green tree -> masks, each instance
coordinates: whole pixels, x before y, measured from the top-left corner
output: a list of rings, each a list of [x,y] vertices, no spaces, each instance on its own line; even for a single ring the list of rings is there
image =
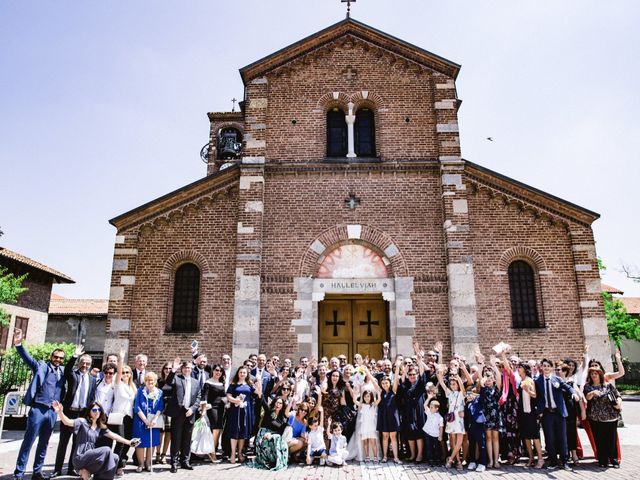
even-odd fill
[[[0,266],[0,304],[12,304],[16,303],[19,296],[21,294],[29,290],[21,285],[26,278],[28,274],[17,276],[12,273],[9,273],[5,267]],[[9,313],[0,306],[0,326],[8,327],[9,321]]]
[[[4,398],[5,394],[12,390],[22,386],[25,382],[31,378],[32,372],[20,357],[15,348],[11,348],[3,355],[0,373],[0,398]],[[65,361],[74,353],[76,346],[71,343],[46,343],[34,345],[29,345],[25,342],[23,344],[31,356],[38,361],[45,361],[49,359],[52,351],[59,348],[65,351]]]
[[[607,322],[609,337],[614,341],[618,348],[621,348],[621,338],[638,341],[640,340],[640,322],[635,318],[628,314],[624,305],[619,299],[613,298],[611,294],[607,292],[603,292],[603,296],[605,312]]]

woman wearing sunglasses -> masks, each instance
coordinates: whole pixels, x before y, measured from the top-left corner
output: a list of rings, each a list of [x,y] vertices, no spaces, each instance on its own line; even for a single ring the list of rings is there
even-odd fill
[[[133,425],[133,405],[137,390],[133,378],[131,366],[124,364],[125,354],[124,350],[120,350],[115,379],[115,389],[113,405],[109,419],[109,425],[110,429],[119,435],[129,439],[132,435]],[[119,457],[119,468],[115,475],[122,476],[128,457],[129,445],[122,443],[117,443],[113,452]]]
[[[101,438],[106,437],[117,442],[126,444],[134,447],[139,443],[139,439],[128,440],[108,430],[106,423],[106,417],[100,403],[92,402],[88,407],[85,418],[70,419],[64,414],[62,406],[59,402],[54,401],[52,407],[63,424],[73,428],[76,439],[76,447],[73,460],[74,467],[78,469],[82,479],[87,480],[92,476],[97,480],[110,480],[115,478],[118,467],[118,456],[114,454],[108,446],[97,447],[96,444]]]

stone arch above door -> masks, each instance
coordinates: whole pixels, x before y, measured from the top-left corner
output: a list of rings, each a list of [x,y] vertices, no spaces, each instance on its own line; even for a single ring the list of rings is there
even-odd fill
[[[330,228],[321,233],[310,243],[303,256],[300,266],[300,277],[313,277],[317,275],[319,267],[326,256],[338,246],[347,243],[359,243],[369,246],[380,255],[385,263],[390,276],[403,277],[408,275],[406,263],[399,249],[388,234],[374,227],[358,224],[348,225],[342,224]]]
[[[296,334],[300,355],[318,357],[318,320],[319,302],[325,298],[325,293],[333,293],[354,295],[379,293],[389,305],[389,339],[392,355],[399,353],[411,354],[413,337],[415,332],[415,317],[411,315],[412,307],[413,277],[407,276],[407,266],[399,249],[388,234],[376,228],[365,225],[336,225],[320,234],[310,243],[301,260],[299,277],[294,278],[294,291],[298,294],[294,304],[294,310],[299,313],[299,317],[294,319],[291,325]],[[349,245],[358,245],[364,253],[374,258],[373,263],[382,262],[387,272],[386,277],[378,275],[368,278],[358,276],[347,278],[339,276],[335,278],[330,275],[325,280],[319,273],[324,261],[340,248]]]

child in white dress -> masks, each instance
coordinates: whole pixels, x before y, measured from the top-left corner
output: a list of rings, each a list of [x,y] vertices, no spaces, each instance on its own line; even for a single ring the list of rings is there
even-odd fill
[[[362,443],[363,454],[366,460],[378,459],[377,443],[378,439],[377,424],[377,415],[378,405],[380,401],[380,395],[376,395],[373,390],[367,388],[362,391],[361,398],[354,402],[358,408],[357,423],[356,430]]]

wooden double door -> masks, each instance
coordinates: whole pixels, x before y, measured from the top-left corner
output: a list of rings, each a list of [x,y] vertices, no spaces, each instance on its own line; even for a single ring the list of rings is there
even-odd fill
[[[388,340],[388,314],[387,303],[381,298],[329,298],[320,302],[318,319],[319,331],[319,352],[321,356],[332,357],[342,354],[347,355],[347,360],[351,362],[354,354],[359,353],[364,357],[378,359],[382,358],[382,343]]]

